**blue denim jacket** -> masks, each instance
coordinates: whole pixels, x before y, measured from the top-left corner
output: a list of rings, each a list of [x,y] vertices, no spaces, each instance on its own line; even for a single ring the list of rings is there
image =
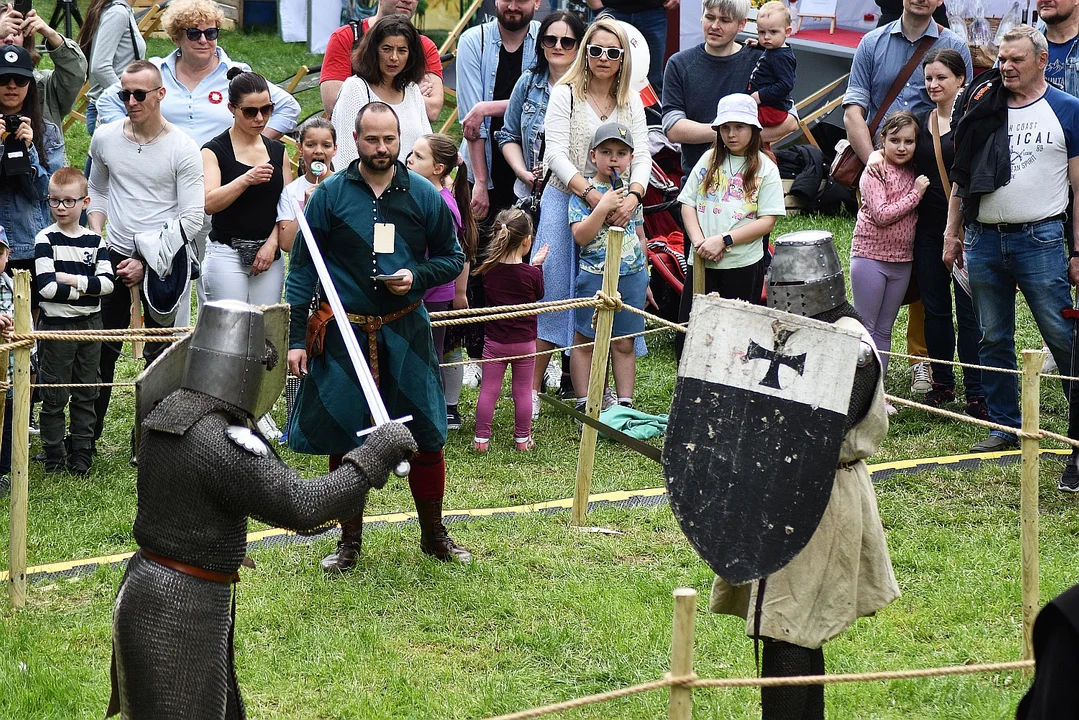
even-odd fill
[[[21,189],[0,191],[0,223],[6,231],[12,260],[24,260],[33,258],[35,235],[52,223],[46,199],[50,177],[53,171],[67,164],[64,138],[59,128],[47,120],[44,142],[50,169],[46,170],[42,164],[35,145],[31,145],[29,152],[32,168],[32,172],[17,179]]]
[[[528,69],[518,80],[512,92],[504,118],[503,128],[494,134],[500,149],[510,142],[521,146],[526,164],[530,169],[534,169],[533,160],[534,152],[539,150],[539,137],[543,129],[546,110],[550,95],[550,87],[548,83],[548,73],[536,74]],[[527,194],[527,188],[518,180],[515,186],[518,195]]]
[[[1065,68],[1065,85],[1064,89],[1067,94],[1079,98],[1079,36],[1073,40],[1066,59]],[[1036,26],[1039,31],[1044,35],[1047,28],[1045,21],[1039,20]],[[993,66],[998,67],[1000,62],[996,62]]]
[[[465,118],[477,103],[492,100],[499,55],[502,45],[501,37],[496,19],[476,27],[470,28],[459,39],[456,65],[457,69],[457,95],[459,120]],[[522,69],[534,66],[539,21],[532,21],[522,45]],[[467,146],[467,142],[462,141],[461,153],[469,169],[469,181],[475,181]],[[480,127],[480,138],[486,140],[490,137],[490,117],[485,117]],[[492,142],[485,142],[486,162],[489,169],[491,164]],[[488,187],[492,188],[494,184],[489,181]]]

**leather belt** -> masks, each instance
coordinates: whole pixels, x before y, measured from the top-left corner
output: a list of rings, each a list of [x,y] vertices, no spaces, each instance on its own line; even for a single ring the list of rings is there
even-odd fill
[[[1059,214],[1039,220],[1026,223],[980,223],[983,227],[992,228],[1001,233],[1013,233],[1025,231],[1035,226],[1046,223],[1066,220],[1066,213],[1059,213]]]
[[[151,561],[179,572],[199,579],[222,584],[232,584],[240,581],[240,577],[238,572],[230,574],[209,570],[159,555],[140,547],[138,553],[147,559]],[[244,562],[250,562],[246,557]]]
[[[418,307],[422,301],[418,300],[404,308],[382,316],[347,313],[349,321],[368,334],[369,359],[371,372],[376,384],[380,383],[376,332],[383,326],[408,314]]]

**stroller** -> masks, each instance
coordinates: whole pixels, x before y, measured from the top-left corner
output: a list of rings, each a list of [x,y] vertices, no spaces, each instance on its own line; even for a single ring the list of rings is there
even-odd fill
[[[658,308],[657,315],[671,321],[677,321],[679,305],[687,270],[684,248],[684,237],[681,219],[681,206],[677,199],[681,177],[681,155],[679,149],[668,141],[660,126],[649,126],[649,142],[653,160],[652,171],[644,198],[644,227],[648,241],[646,250],[648,263],[651,267],[650,287]]]

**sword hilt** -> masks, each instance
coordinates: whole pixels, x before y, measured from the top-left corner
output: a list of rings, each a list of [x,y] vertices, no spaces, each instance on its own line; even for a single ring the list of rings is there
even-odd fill
[[[406,460],[402,460],[393,470],[394,475],[400,478],[406,478],[410,473],[410,463]],[[356,434],[359,437],[372,433],[377,425],[358,431]],[[403,424],[413,419],[412,415],[407,415],[392,421]]]

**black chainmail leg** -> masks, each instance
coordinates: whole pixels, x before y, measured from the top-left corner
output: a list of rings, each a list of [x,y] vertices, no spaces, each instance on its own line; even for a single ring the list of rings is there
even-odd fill
[[[762,720],[824,720],[823,685],[812,686],[761,687]],[[765,640],[762,661],[762,677],[789,677],[815,674],[815,656],[819,656],[819,666],[823,668],[823,653],[821,649],[813,650],[781,641]]]

